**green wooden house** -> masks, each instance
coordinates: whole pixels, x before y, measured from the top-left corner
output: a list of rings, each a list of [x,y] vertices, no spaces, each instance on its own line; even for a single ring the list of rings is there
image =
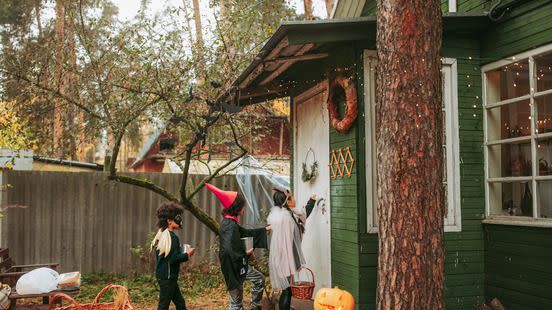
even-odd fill
[[[445,221],[446,259],[446,305],[448,309],[472,309],[496,296],[509,309],[552,309],[552,0],[446,0],[442,2],[443,20],[442,72],[444,100],[446,173],[444,180],[447,196],[447,215]],[[292,178],[298,201],[304,201],[313,191],[326,200],[311,223],[310,231],[316,231],[317,238],[308,239],[316,245],[308,250],[307,259],[315,272],[319,286],[338,286],[354,294],[359,309],[374,308],[375,302],[378,243],[375,202],[375,103],[376,37],[375,0],[338,0],[331,20],[284,23],[268,41],[258,56],[241,75],[235,85],[238,90],[234,95],[243,105],[278,97],[290,97],[292,102],[293,142]],[[339,133],[330,124],[327,110],[328,84],[339,69],[353,79],[358,101],[358,117],[347,133]],[[319,162],[319,173],[316,179],[305,182],[301,172],[310,172],[313,161]]]

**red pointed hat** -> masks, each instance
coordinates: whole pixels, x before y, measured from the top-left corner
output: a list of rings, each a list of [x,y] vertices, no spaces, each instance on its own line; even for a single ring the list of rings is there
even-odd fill
[[[238,194],[238,192],[230,191],[224,191],[206,182],[205,186],[216,195],[218,199],[222,204],[224,209],[227,209],[231,207],[231,206],[234,202]]]

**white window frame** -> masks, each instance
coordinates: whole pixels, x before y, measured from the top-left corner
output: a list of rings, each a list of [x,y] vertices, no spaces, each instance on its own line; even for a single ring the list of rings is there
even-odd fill
[[[535,98],[546,95],[552,94],[552,90],[547,90],[536,93],[535,76],[536,78],[534,57],[544,53],[552,51],[552,43],[526,52],[517,54],[511,57],[482,66],[481,70],[483,85],[483,113],[484,145],[485,195],[485,207],[486,219],[482,221],[485,223],[521,226],[544,227],[552,227],[552,218],[539,218],[537,181],[545,181],[552,180],[552,175],[544,176],[538,176],[536,168],[538,164],[536,146],[536,140],[546,138],[552,137],[552,133],[539,134],[535,132],[535,124],[533,120],[536,118]],[[520,101],[525,99],[530,99],[531,131],[531,135],[527,137],[489,141],[488,134],[488,129],[487,110],[494,107],[514,102]],[[531,176],[489,178],[488,148],[493,145],[501,144],[513,140],[526,140],[531,142],[531,155],[532,171]],[[487,103],[487,81],[486,72],[494,70],[499,68],[526,59],[528,60],[529,72],[529,83],[530,91],[528,95],[518,97],[505,100],[490,104]],[[531,185],[533,218],[526,217],[512,216],[491,214],[490,188],[490,184],[494,182],[507,182],[510,181],[530,181]]]
[[[451,13],[456,13],[457,11],[457,1],[455,0],[448,0],[448,6],[449,10],[447,10]]]
[[[447,216],[444,222],[444,232],[461,232],[461,213],[460,180],[459,135],[458,127],[457,62],[454,58],[442,58],[443,70],[445,82],[443,97],[446,118],[445,122],[447,162]],[[377,218],[376,163],[376,146],[375,142],[376,122],[375,84],[377,61],[377,55],[376,51],[364,50],[364,98],[365,108],[364,112],[365,124],[365,145],[366,197],[367,233],[377,233]]]

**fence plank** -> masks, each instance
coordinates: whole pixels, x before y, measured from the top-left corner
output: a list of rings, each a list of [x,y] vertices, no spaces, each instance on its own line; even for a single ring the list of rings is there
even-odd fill
[[[145,246],[148,233],[156,231],[156,209],[165,199],[145,189],[125,184],[109,182],[103,172],[75,172],[5,171],[1,174],[5,184],[14,185],[4,194],[3,205],[28,205],[27,209],[17,208],[10,208],[2,221],[2,239],[16,262],[22,264],[28,264],[44,262],[59,262],[62,272],[79,270],[83,272],[103,271],[114,272],[132,272],[131,266],[139,266],[139,259],[131,254],[130,247]],[[216,235],[186,211],[184,218],[182,231],[177,233],[182,243],[190,243],[198,248],[197,256],[208,256],[212,259],[216,259],[216,253],[208,252],[212,245],[217,242]],[[147,178],[169,190],[173,194],[178,195],[182,175],[174,174],[137,173],[131,175],[143,178]],[[222,218],[220,205],[213,194],[203,188],[198,194],[194,202],[219,222]],[[226,190],[238,190],[238,185],[235,176],[230,175],[217,178],[212,181],[213,185]],[[189,182],[196,184],[205,177],[200,175],[191,175]]]

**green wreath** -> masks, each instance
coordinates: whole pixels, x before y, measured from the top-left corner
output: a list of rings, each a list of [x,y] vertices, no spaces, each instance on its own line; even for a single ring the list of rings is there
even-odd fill
[[[315,157],[314,152],[311,147],[307,152],[305,160],[302,164],[302,174],[301,178],[303,182],[314,182],[314,181],[318,175],[318,162]],[[307,160],[310,153],[312,153],[314,160],[312,164],[311,166],[310,164],[310,169],[307,168]]]

